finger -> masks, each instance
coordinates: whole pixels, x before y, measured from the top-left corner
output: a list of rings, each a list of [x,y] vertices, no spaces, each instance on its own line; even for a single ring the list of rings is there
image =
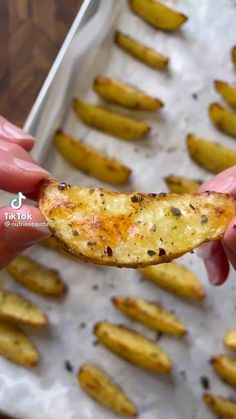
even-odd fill
[[[227,254],[229,258],[230,262],[235,270],[236,270],[236,217],[234,217],[230,223],[224,235],[222,242],[225,248]]]
[[[212,242],[204,244],[198,248],[197,255],[202,258],[205,265],[208,276],[209,282],[213,285],[220,285],[224,283],[227,278],[229,271],[229,266],[228,259],[222,244],[219,240],[215,242]]]
[[[46,222],[45,220],[40,212],[36,207],[26,206],[22,206],[21,210],[14,210],[10,207],[0,208],[0,238],[1,236],[0,245],[0,269],[2,269],[21,252],[22,252],[30,246],[50,236],[50,233],[47,227],[39,225]],[[13,214],[17,218],[19,214],[23,214],[32,219],[24,220],[21,219],[9,220],[10,225],[6,226],[8,215],[5,214]],[[24,226],[13,225],[12,223],[22,223]],[[30,225],[25,223],[30,223]]]
[[[8,152],[15,157],[19,158],[24,160],[33,162],[37,164],[27,151],[20,146],[16,144],[7,142],[0,139],[0,151],[3,151]]]
[[[17,144],[25,149],[25,150],[30,151],[32,148],[34,144],[35,140],[31,135],[25,132],[11,123],[2,116],[0,116],[0,139],[10,143],[14,143]]]
[[[207,191],[213,191],[231,194],[235,197],[236,197],[236,166],[234,166],[220,173],[211,179],[205,182],[200,186],[199,190],[200,192]]]

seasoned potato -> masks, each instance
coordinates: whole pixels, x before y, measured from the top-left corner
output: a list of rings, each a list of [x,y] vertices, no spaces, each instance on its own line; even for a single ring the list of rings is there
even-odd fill
[[[182,322],[172,313],[163,308],[160,304],[154,303],[137,298],[131,297],[114,297],[112,301],[116,308],[129,317],[137,321],[150,328],[164,333],[173,335],[182,336],[186,333],[186,329]]]
[[[160,287],[182,298],[193,300],[200,300],[204,299],[205,295],[203,286],[197,277],[186,267],[180,264],[172,262],[173,263],[167,263],[161,264],[157,266],[151,266],[144,268],[139,269],[140,273],[147,279],[150,280]]]
[[[105,321],[96,324],[94,332],[100,343],[127,361],[139,367],[155,372],[166,373],[170,372],[172,365],[171,361],[164,351],[160,347],[150,340],[132,330],[120,325],[116,325]]]
[[[139,42],[129,36],[118,31],[116,31],[115,36],[115,43],[123,50],[138,60],[155,69],[160,69],[160,70],[164,69],[168,66],[169,62],[169,58],[161,53],[151,48],[146,45]]]
[[[32,342],[28,338],[24,333],[14,326],[6,324],[0,321],[0,355],[19,365],[27,367],[35,367],[38,363],[39,357],[36,349]]]
[[[236,113],[234,113],[229,110],[218,103],[214,103],[209,106],[209,116],[211,120],[216,126],[217,128],[225,134],[234,137],[236,137]]]
[[[229,223],[235,214],[235,201],[233,197],[225,194],[210,192],[192,195],[159,195],[135,193],[121,193],[108,191],[101,189],[81,188],[50,180],[42,185],[40,193],[39,208],[46,219],[52,232],[65,249],[70,254],[82,259],[103,265],[132,267],[147,266],[172,260],[191,250],[207,240],[216,240],[222,237]]]
[[[231,55],[234,66],[236,67],[236,46],[234,46],[231,51]]]
[[[87,103],[77,99],[74,99],[73,103],[74,109],[77,115],[85,124],[121,139],[130,141],[139,139],[146,135],[150,131],[150,127],[147,123],[131,118],[119,115],[109,111],[104,108]]]
[[[226,82],[218,80],[217,80],[213,83],[215,84],[215,88],[220,94],[225,101],[230,105],[235,108],[236,108],[236,87]]]
[[[231,349],[236,350],[236,330],[231,330],[227,332],[224,337],[224,343],[227,348]]]
[[[236,151],[228,147],[222,145],[196,136],[192,134],[187,136],[187,145],[188,151],[191,157],[197,164],[205,169],[210,172],[214,173],[218,173],[232,166],[236,165]]]
[[[114,412],[120,415],[127,417],[133,417],[138,415],[138,411],[136,407],[130,399],[126,395],[122,389],[106,374],[106,372],[90,364],[84,364],[80,369],[77,375],[78,381],[83,390],[99,403]]]
[[[172,31],[177,29],[181,26],[187,21],[187,17],[183,14],[176,11],[168,7],[162,3],[157,0],[129,0],[130,8],[131,6],[132,11],[141,17],[150,24],[156,28],[166,31]]]
[[[26,256],[21,255],[15,259],[7,266],[7,270],[19,283],[33,292],[47,297],[58,297],[63,295],[66,291],[66,287],[64,283],[61,279],[59,274],[57,270],[50,269]]]
[[[48,323],[47,317],[37,305],[32,303],[25,298],[17,294],[4,290],[0,290],[0,319],[5,320],[16,322],[16,323],[29,325],[35,327],[45,327]]]
[[[53,143],[62,156],[71,164],[87,174],[105,182],[115,185],[121,185],[127,183],[131,173],[130,169],[117,160],[107,156],[103,153],[88,145],[79,140],[76,140],[71,136],[58,130],[54,137]]]
[[[218,418],[225,419],[236,419],[236,403],[231,400],[224,398],[220,396],[207,393],[205,393],[203,397],[203,400],[210,410],[216,414]]]
[[[131,109],[138,110],[142,110],[153,111],[157,110],[163,106],[163,102],[159,99],[151,96],[139,89],[123,82],[119,80],[107,77],[97,77],[94,82],[93,88],[102,98],[108,101]]]
[[[216,356],[211,359],[211,363],[214,370],[217,374],[224,382],[233,387],[236,388],[236,360],[230,357],[223,355],[220,355]]]
[[[167,185],[170,192],[179,194],[188,193],[193,193],[197,192],[199,188],[202,183],[202,181],[181,176],[174,175],[170,175],[165,178],[165,181]]]

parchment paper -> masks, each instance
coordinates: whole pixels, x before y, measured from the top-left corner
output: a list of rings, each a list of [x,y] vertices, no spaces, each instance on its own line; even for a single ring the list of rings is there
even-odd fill
[[[61,302],[51,302],[30,293],[15,284],[7,274],[2,274],[2,281],[7,288],[19,291],[39,304],[48,314],[50,321],[49,331],[28,331],[40,351],[41,359],[39,367],[30,372],[0,358],[0,406],[9,412],[25,419],[93,419],[116,418],[113,414],[104,410],[84,394],[77,384],[75,374],[83,362],[92,362],[106,369],[126,391],[139,407],[141,419],[207,419],[212,417],[201,401],[203,390],[200,383],[201,375],[210,377],[211,390],[224,396],[233,396],[233,391],[225,385],[212,373],[208,358],[223,351],[222,338],[226,330],[236,326],[235,317],[236,282],[234,272],[224,286],[216,289],[208,285],[202,263],[195,255],[188,255],[180,259],[199,276],[204,283],[207,295],[205,302],[194,304],[182,301],[141,279],[140,274],[134,270],[102,267],[73,261],[41,247],[37,246],[28,253],[47,265],[59,269],[69,288],[68,295]],[[210,176],[189,160],[185,145],[185,135],[191,132],[233,147],[235,141],[219,133],[212,125],[207,114],[208,104],[219,99],[213,88],[213,79],[220,79],[235,82],[235,74],[230,57],[230,50],[236,41],[236,1],[228,0],[168,1],[167,3],[181,10],[189,16],[189,21],[177,33],[165,33],[155,30],[130,12],[124,0],[109,2],[105,0],[101,5],[99,18],[91,24],[73,41],[50,94],[37,133],[38,142],[35,154],[53,174],[58,179],[79,185],[108,186],[82,174],[69,166],[51,147],[50,140],[52,133],[58,126],[124,162],[133,169],[132,181],[123,190],[158,192],[167,190],[162,177],[172,173],[205,179]],[[174,310],[190,330],[186,338],[180,339],[162,336],[160,343],[173,360],[174,368],[170,376],[153,375],[129,365],[102,347],[94,345],[93,326],[97,321],[105,319],[130,326],[152,338],[157,338],[154,333],[128,320],[113,308],[109,298],[114,295],[132,295],[159,301],[167,308]],[[99,104],[97,96],[91,91],[92,81],[97,74],[117,77],[161,98],[165,103],[165,108],[158,113],[151,114],[130,112],[111,106],[122,114],[136,116],[148,121],[152,126],[152,133],[147,139],[128,143],[90,129],[79,122],[70,107],[72,96],[78,96]],[[155,71],[136,61],[112,44],[115,27],[170,56],[170,68],[168,72]],[[73,374],[64,368],[64,360],[69,360],[74,368]]]

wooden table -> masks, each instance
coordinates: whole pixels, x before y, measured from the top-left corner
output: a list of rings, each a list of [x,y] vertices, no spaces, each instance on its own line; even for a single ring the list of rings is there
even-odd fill
[[[4,116],[21,127],[27,116],[47,74],[68,31],[79,9],[83,0],[0,0],[0,113]]]

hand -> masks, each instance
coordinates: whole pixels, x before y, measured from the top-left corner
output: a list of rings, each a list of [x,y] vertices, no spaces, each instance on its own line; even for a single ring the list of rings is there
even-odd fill
[[[229,271],[229,261],[236,271],[236,216],[230,223],[226,231],[222,240],[204,244],[198,250],[198,255],[203,259],[208,275],[209,280],[212,285],[221,285],[227,278]],[[202,185],[199,190],[200,192],[207,191],[216,191],[230,194],[236,198],[236,166],[233,167],[222,172]]]
[[[21,192],[28,197],[36,196],[39,185],[42,180],[49,177],[49,173],[38,165],[28,153],[32,148],[34,144],[34,139],[28,134],[24,132],[10,123],[4,118],[0,116],[0,189],[14,193]],[[0,269],[4,268],[9,262],[28,247],[45,238],[51,235],[47,227],[34,225],[32,226],[21,226],[6,225],[6,213],[13,213],[17,217],[18,213],[30,214],[28,222],[33,223],[41,223],[46,222],[38,209],[32,206],[23,205],[19,210],[14,210],[10,207],[0,208]],[[18,221],[25,222],[21,220],[9,220],[9,223]]]

